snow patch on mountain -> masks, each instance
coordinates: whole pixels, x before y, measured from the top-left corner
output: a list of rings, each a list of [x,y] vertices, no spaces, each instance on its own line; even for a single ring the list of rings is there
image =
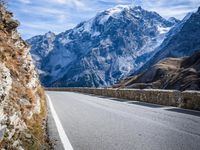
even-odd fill
[[[167,27],[158,26],[158,31],[160,34],[164,34],[168,32],[171,28],[169,27],[165,28]]]
[[[121,78],[128,75],[131,70],[136,70],[142,66],[145,62],[151,58],[156,51],[155,50],[162,42],[170,29],[176,24],[165,19],[155,12],[147,11],[138,6],[137,7],[129,6],[123,6],[121,5],[104,11],[99,13],[93,18],[77,25],[74,29],[68,30],[57,35],[49,33],[43,36],[36,36],[27,41],[32,46],[31,51],[37,67],[39,71],[42,83],[46,86],[108,86],[116,82]]]
[[[198,11],[194,13],[188,13],[183,19],[183,20],[176,24],[166,35],[166,37],[160,46],[158,46],[155,50],[156,52],[154,56],[142,66],[139,70],[135,71],[136,70],[132,71],[132,74],[137,74],[143,72],[153,65],[159,62],[160,60],[171,57],[174,58],[181,57],[190,56],[195,52],[200,50],[200,42],[199,38],[200,32],[200,24],[199,22],[200,18],[200,14]]]

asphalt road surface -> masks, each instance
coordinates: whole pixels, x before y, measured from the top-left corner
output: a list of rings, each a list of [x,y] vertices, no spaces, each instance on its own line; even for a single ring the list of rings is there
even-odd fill
[[[105,97],[90,95],[68,92],[47,92],[50,98],[58,117],[67,136],[74,150],[200,150],[200,113],[196,111],[192,111],[171,107],[156,105],[133,101],[128,101]]]

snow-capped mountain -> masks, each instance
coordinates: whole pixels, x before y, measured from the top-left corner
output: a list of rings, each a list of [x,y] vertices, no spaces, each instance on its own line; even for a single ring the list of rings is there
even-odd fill
[[[151,58],[156,51],[154,50],[160,46],[169,30],[179,21],[173,18],[167,20],[163,18],[155,12],[146,11],[140,7],[124,6],[118,6],[97,14],[95,17],[85,22],[82,22],[73,29],[67,31],[56,35],[50,32],[44,35],[34,37],[28,40],[28,42],[31,46],[31,52],[32,54],[40,74],[42,83],[46,86],[67,86],[74,87],[87,86],[91,87],[108,86],[114,83],[123,77],[128,75],[131,71],[136,70],[142,66],[147,61]]]
[[[191,56],[196,51],[200,51],[200,6],[198,10],[198,11],[194,13],[190,13],[186,15],[186,17],[173,28],[170,30],[166,38],[160,46],[156,49],[157,53],[150,60],[146,62],[146,64],[137,71],[134,70],[135,74],[143,72],[156,63],[165,58],[172,57],[176,58],[178,57]]]

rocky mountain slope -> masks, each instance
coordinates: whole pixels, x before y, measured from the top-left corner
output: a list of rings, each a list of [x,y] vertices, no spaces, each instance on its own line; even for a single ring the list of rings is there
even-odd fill
[[[198,11],[194,13],[189,13],[182,21],[169,31],[167,38],[166,38],[160,46],[156,49],[157,53],[148,61],[147,61],[145,65],[133,74],[135,74],[140,73],[144,71],[161,60],[165,58],[171,57],[175,58],[179,57],[190,56],[196,51],[200,50],[200,37],[199,39],[200,33],[200,6],[198,10]]]
[[[179,21],[173,18],[166,20],[156,13],[147,11],[140,7],[124,6],[117,6],[117,7],[109,9],[98,14],[93,18],[88,21],[81,23],[72,29],[57,35],[50,32],[44,35],[34,37],[28,40],[28,42],[32,47],[31,52],[40,75],[42,83],[46,86],[62,86],[77,87],[86,86],[91,87],[108,86],[114,83],[121,78],[128,75],[131,71],[136,70],[142,66],[156,52],[155,49],[161,44],[165,37],[167,32]]]
[[[45,112],[44,94],[39,82],[37,73],[36,73],[28,47],[25,41],[22,40],[16,29],[20,23],[12,19],[12,13],[6,11],[4,7],[0,4],[0,149],[9,149],[7,150],[16,149],[41,149],[41,145],[45,146],[45,130],[44,126]]]
[[[123,80],[118,84],[113,87],[118,87],[125,88],[123,87],[132,88],[142,88],[167,89],[175,89],[183,91],[184,90],[200,90],[200,51],[189,57],[179,58],[168,58],[161,61],[153,66],[149,69],[143,73],[136,76],[130,77]]]

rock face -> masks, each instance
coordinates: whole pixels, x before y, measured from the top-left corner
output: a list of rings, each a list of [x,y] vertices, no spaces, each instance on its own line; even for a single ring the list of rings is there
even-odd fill
[[[73,29],[57,35],[50,32],[42,36],[37,36],[30,39],[28,41],[32,47],[31,52],[40,75],[42,83],[46,86],[51,86],[80,87],[84,86],[91,87],[108,86],[114,83],[119,79],[129,74],[130,72],[139,68],[155,53],[154,49],[160,45],[164,39],[166,34],[170,29],[173,26],[179,21],[173,18],[166,20],[156,13],[147,11],[140,7],[124,6],[117,6],[117,7],[104,11],[98,14],[93,18],[88,21],[81,23]]]
[[[37,115],[40,115],[42,107],[42,100],[43,96],[42,91],[34,65],[33,65],[31,56],[29,52],[29,49],[25,41],[22,40],[16,29],[19,25],[18,21],[12,20],[12,13],[6,11],[4,7],[0,4],[0,148],[11,149],[28,149],[27,145],[30,145],[29,141],[37,147],[37,145],[32,138],[32,141],[26,139],[26,134],[37,136],[33,134],[33,126],[31,132],[30,127],[34,121],[38,119]],[[37,126],[40,126],[39,122]]]
[[[191,13],[186,16],[182,21],[169,31],[168,35],[161,45],[157,49],[158,52],[142,67],[137,71],[133,73],[133,75],[123,80],[118,84],[113,87],[145,88],[167,89],[188,90],[200,90],[200,67],[199,69],[200,63],[200,41],[199,37],[200,33],[200,9],[195,13]],[[185,56],[191,56],[187,58],[179,58]]]
[[[141,73],[146,70],[150,67],[158,62],[163,59],[171,57],[175,58],[187,56],[191,56],[194,52],[200,50],[200,37],[199,39],[200,31],[200,7],[196,13],[190,13],[179,23],[173,28],[169,31],[168,35],[161,45],[157,48],[157,52],[150,60],[146,62],[144,66],[134,73],[134,74]]]
[[[189,57],[181,58],[169,58],[162,61],[156,64],[152,67],[143,73],[136,76],[133,76],[121,81],[119,84],[114,86],[115,87],[139,88],[144,88],[165,89],[174,89],[183,91],[186,90],[200,90],[200,52],[198,52]]]

